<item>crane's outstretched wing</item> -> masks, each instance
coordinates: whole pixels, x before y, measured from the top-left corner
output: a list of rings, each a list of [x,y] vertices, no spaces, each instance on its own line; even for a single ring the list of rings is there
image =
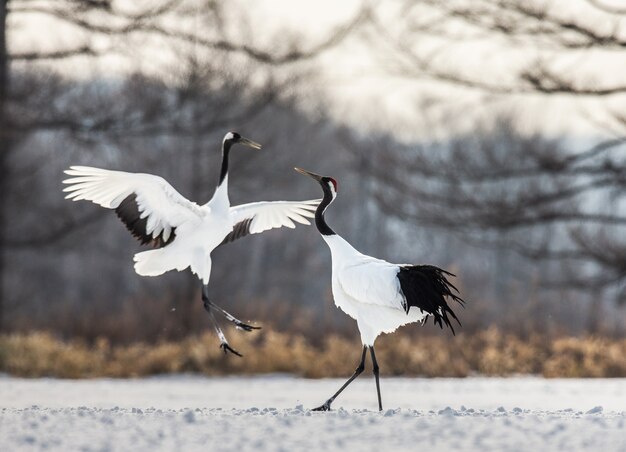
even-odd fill
[[[295,228],[295,222],[308,225],[311,223],[306,218],[313,218],[317,207],[321,200],[292,201],[257,202],[231,207],[230,212],[233,223],[233,231],[226,236],[222,244],[228,243],[250,234],[260,233],[273,228],[279,228],[284,226],[290,228]]]
[[[202,213],[198,205],[188,200],[181,195],[166,181],[161,177],[148,174],[132,173],[80,166],[72,166],[64,172],[72,177],[63,181],[67,186],[63,191],[69,194],[65,197],[74,201],[88,200],[108,209],[113,209],[132,234],[144,244],[150,243],[156,246],[165,246],[175,238],[175,228],[188,221],[200,221]]]

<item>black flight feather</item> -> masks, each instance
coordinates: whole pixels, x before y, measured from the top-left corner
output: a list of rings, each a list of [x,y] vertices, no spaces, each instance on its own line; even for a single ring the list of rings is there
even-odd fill
[[[446,297],[462,305],[466,302],[458,296],[458,289],[445,277],[454,275],[437,267],[429,265],[407,265],[401,266],[397,276],[405,299],[404,308],[408,314],[410,308],[414,307],[433,316],[434,322],[443,328],[443,324],[447,325],[455,335],[454,329],[448,316],[449,315],[461,325],[457,317],[447,303]]]
[[[142,245],[150,244],[156,248],[165,246],[171,243],[175,237],[175,228],[172,228],[170,236],[166,242],[162,233],[155,238],[146,232],[147,224],[147,218],[140,218],[141,214],[136,201],[136,194],[134,193],[126,197],[115,210],[117,215],[134,237],[138,239]]]
[[[225,237],[220,246],[227,243],[232,242],[238,239],[250,234],[250,226],[253,218],[250,218],[243,220],[234,225],[233,230]]]

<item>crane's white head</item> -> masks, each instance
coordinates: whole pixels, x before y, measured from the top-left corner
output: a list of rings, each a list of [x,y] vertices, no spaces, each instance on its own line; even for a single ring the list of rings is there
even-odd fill
[[[239,133],[232,131],[225,134],[223,141],[223,147],[229,147],[233,144],[237,143],[255,149],[261,149],[262,147],[260,144],[241,136]]]
[[[330,193],[333,199],[337,196],[338,190],[338,183],[334,178],[326,176],[322,176],[305,170],[301,168],[295,168],[295,170],[300,173],[308,176],[319,182],[322,188],[326,194],[326,192]]]

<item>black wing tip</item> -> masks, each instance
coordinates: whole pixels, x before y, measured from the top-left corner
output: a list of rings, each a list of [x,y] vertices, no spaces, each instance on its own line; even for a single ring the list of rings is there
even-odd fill
[[[168,240],[164,240],[163,235],[154,237],[146,232],[147,226],[147,218],[142,218],[136,200],[136,194],[131,192],[119,205],[115,210],[117,216],[121,220],[132,235],[134,237],[140,241],[141,245],[151,245],[156,248],[164,247],[170,244],[176,238],[175,228],[172,228]]]

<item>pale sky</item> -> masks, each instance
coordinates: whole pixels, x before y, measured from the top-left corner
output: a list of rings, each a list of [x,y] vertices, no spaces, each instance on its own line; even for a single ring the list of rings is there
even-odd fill
[[[471,127],[478,118],[487,118],[496,110],[516,113],[524,127],[549,133],[568,133],[578,135],[594,135],[602,132],[598,124],[606,105],[589,99],[560,96],[546,100],[540,96],[524,95],[481,99],[477,92],[464,90],[433,82],[391,75],[385,56],[385,47],[370,32],[368,40],[363,33],[357,33],[339,46],[300,66],[317,72],[318,76],[303,88],[309,99],[308,108],[317,99],[324,98],[331,115],[343,122],[360,127],[394,131],[401,137],[412,139],[449,134],[456,127]],[[271,49],[295,36],[310,45],[320,41],[335,27],[351,18],[361,3],[357,0],[299,0],[232,0],[227,3],[226,14],[233,29],[227,31],[236,39],[253,42],[256,47]],[[456,42],[443,48],[436,60],[441,64],[491,79],[506,81],[510,68],[534,55],[532,49],[506,49],[500,38],[470,42]],[[73,76],[121,72],[139,67],[148,72],[166,71],[172,64],[172,49],[165,48],[157,41],[125,40],[126,57],[105,57],[97,64],[84,65],[80,60],[64,66],[60,69]],[[39,17],[31,16],[26,20],[13,19],[10,45],[13,50],[71,45],[78,39],[75,31]],[[562,71],[584,71],[587,66],[606,67],[607,80],[623,80],[626,60],[603,55],[585,56],[561,62]],[[554,0],[553,7],[563,7],[563,14],[572,17],[587,13],[580,0]],[[393,17],[398,2],[387,2],[377,10],[383,18]],[[243,36],[237,25],[241,21],[249,24],[250,35]],[[616,108],[623,108],[624,97],[607,101]],[[604,17],[593,18],[604,27]],[[101,39],[100,45],[107,47],[108,39]],[[190,28],[202,27],[202,23],[193,23]],[[438,44],[424,41],[423,46]]]

